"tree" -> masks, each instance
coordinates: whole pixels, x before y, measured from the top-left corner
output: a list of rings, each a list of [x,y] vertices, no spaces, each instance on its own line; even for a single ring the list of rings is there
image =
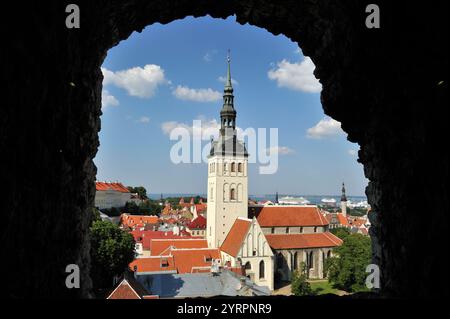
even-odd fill
[[[310,284],[307,280],[306,271],[306,265],[302,262],[300,265],[300,269],[297,270],[292,273],[291,289],[292,293],[296,296],[300,296],[311,295],[313,294]]]
[[[117,226],[107,221],[103,221],[95,220],[90,228],[91,248],[90,252],[91,258],[91,276],[94,288],[96,289],[111,288],[114,276],[122,274],[127,268],[129,263],[134,260],[135,254],[135,243],[132,235],[122,230]]]
[[[339,228],[334,228],[330,230],[331,233],[343,240],[349,235],[350,235],[350,231],[346,228],[342,227],[337,227]]]
[[[341,246],[337,247],[334,251],[337,256],[335,257],[328,258],[326,264],[326,271],[328,274],[329,281],[332,282],[334,287],[343,290],[350,292],[366,291],[365,280],[367,275],[365,271],[367,265],[371,263],[371,241],[369,237],[358,234],[350,234],[345,237]]]
[[[137,193],[141,199],[146,200],[144,199],[148,199],[147,194],[147,190],[142,186],[134,187],[128,186],[127,189],[132,193]]]

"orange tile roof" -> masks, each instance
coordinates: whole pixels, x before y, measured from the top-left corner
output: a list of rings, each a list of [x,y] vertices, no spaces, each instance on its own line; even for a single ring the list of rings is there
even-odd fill
[[[337,213],[337,218],[340,224],[345,226],[349,226],[349,223],[346,217],[341,213]]]
[[[121,183],[112,183],[100,182],[96,182],[96,190],[98,191],[102,191],[113,190],[124,193],[130,193],[130,192],[127,187],[126,187]]]
[[[173,258],[172,256],[155,256],[151,257],[140,258],[136,259],[132,262],[129,265],[130,270],[140,273],[145,272],[172,272],[176,271],[176,269]]]
[[[143,230],[145,231],[137,230],[132,230],[131,233],[137,243],[142,243],[143,249],[146,250],[150,250],[151,244],[151,240],[156,239],[177,239],[190,238],[191,236],[189,233],[181,231],[180,235],[176,235],[171,231],[161,231]]]
[[[221,250],[234,257],[238,254],[239,250],[251,224],[251,220],[245,219],[237,218],[234,223],[221,246],[220,249]]]
[[[128,282],[127,280],[122,280],[122,281],[107,298],[108,299],[141,299],[141,297],[131,286]]]
[[[279,206],[249,207],[250,213],[256,216],[261,227],[301,226],[324,226],[329,224],[326,218],[321,213],[318,207],[314,206],[285,206],[281,205]]]
[[[152,256],[157,256],[163,254],[161,253],[167,254],[170,247],[173,247],[178,249],[187,248],[207,248],[208,246],[206,239],[152,239],[150,245],[150,251]]]
[[[131,228],[134,226],[139,226],[139,225],[143,226],[146,224],[157,224],[159,220],[158,216],[140,215],[134,215],[122,214],[120,220],[120,224]]]
[[[334,247],[338,246],[342,244],[342,240],[337,237],[329,232],[324,232],[320,233],[291,234],[269,234],[265,235],[268,242],[270,246],[274,249],[294,249],[313,248],[330,247]]]
[[[200,272],[210,271],[210,268],[213,261],[209,259],[220,259],[220,254],[219,249],[171,249],[170,252],[174,259],[175,265],[179,274],[185,273]]]

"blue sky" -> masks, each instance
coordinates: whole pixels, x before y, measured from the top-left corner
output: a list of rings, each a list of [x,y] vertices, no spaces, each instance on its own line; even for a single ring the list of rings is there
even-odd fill
[[[224,20],[205,17],[183,19],[166,25],[156,24],[149,26],[141,33],[133,33],[129,38],[110,50],[102,68],[105,78],[103,83],[100,146],[94,161],[98,169],[97,180],[120,181],[127,185],[143,185],[152,193],[206,193],[207,169],[206,164],[174,164],[170,158],[170,150],[176,142],[169,139],[168,129],[178,126],[192,126],[193,119],[203,119],[206,127],[215,127],[222,104],[221,96],[224,84],[220,77],[226,76],[226,63],[227,49],[231,50],[231,71],[234,81],[235,107],[237,111],[237,125],[242,128],[278,128],[279,142],[279,166],[276,174],[260,175],[257,164],[250,165],[249,194],[271,194],[277,191],[281,193],[318,195],[339,194],[342,181],[346,183],[347,193],[354,196],[363,195],[367,181],[364,176],[362,165],[356,162],[358,145],[348,142],[338,123],[324,115],[320,102],[320,85],[312,75],[313,63],[303,56],[297,45],[284,36],[274,36],[265,30],[253,26],[237,24],[234,17]]]

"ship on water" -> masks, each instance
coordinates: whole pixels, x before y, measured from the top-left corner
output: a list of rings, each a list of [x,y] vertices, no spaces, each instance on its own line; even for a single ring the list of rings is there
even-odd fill
[[[282,205],[308,205],[311,203],[306,198],[302,197],[296,197],[287,196],[279,198],[278,203]]]
[[[332,206],[332,207],[336,206],[336,199],[332,198],[322,198],[321,201],[322,204],[328,206]]]

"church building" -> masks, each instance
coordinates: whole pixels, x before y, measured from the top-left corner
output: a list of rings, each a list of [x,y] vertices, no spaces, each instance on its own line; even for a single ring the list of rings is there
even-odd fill
[[[228,66],[223,98],[223,106],[220,112],[221,127],[218,139],[212,143],[208,161],[207,218],[206,237],[209,249],[220,249],[222,264],[227,267],[241,268],[246,276],[258,285],[274,290],[275,275],[280,280],[290,280],[292,271],[299,269],[301,262],[306,264],[308,278],[324,278],[324,261],[332,255],[332,249],[343,242],[328,231],[328,221],[316,206],[305,207],[276,205],[272,206],[248,205],[248,153],[243,141],[238,140],[236,129],[236,116],[230,67],[230,57],[228,56]]]

